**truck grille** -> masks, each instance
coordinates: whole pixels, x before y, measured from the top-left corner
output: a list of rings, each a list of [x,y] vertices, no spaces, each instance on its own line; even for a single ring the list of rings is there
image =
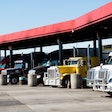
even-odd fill
[[[94,72],[96,71],[92,70],[89,70],[87,73],[87,79],[91,79],[89,80],[94,79]]]
[[[107,82],[108,77],[109,73],[109,72],[110,71],[106,70],[102,69],[104,70],[100,70],[98,76],[98,78],[96,78],[94,83],[97,84],[106,84]]]
[[[15,71],[13,70],[8,70],[7,74],[10,75],[15,74]]]
[[[53,68],[51,71],[51,69],[47,71],[48,73],[48,78],[55,78],[55,70]]]
[[[101,79],[107,79],[108,71],[106,70],[100,70],[99,73],[98,78]]]

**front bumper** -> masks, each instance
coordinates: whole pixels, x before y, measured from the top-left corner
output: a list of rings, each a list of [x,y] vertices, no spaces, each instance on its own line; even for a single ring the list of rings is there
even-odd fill
[[[60,86],[60,79],[54,79],[44,78],[44,85],[55,86]]]

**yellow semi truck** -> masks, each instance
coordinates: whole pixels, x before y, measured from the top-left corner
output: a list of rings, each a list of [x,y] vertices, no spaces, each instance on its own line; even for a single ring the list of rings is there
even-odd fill
[[[88,64],[87,57],[70,57],[70,58],[64,61],[64,65],[60,66],[52,66],[47,69],[47,72],[44,73],[44,79],[43,77],[44,85],[56,86],[60,86],[67,87],[68,82],[70,82],[70,74],[74,73],[79,74],[81,75],[82,79],[85,78],[86,78],[88,68],[89,68]],[[98,63],[98,58],[96,57],[90,57],[90,61],[89,59],[91,67],[93,67],[97,65]]]

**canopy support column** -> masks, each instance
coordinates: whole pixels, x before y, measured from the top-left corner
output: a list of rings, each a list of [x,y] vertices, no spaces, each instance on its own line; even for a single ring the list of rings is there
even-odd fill
[[[98,42],[98,52],[99,64],[102,63],[102,39],[101,34],[100,36],[98,32],[97,34]]]
[[[61,42],[58,38],[57,41],[57,42],[59,46],[59,65],[63,65],[63,58],[62,53],[63,47]]]
[[[1,51],[0,49],[0,62],[2,60]]]
[[[4,51],[4,56],[6,59],[6,48]]]
[[[43,52],[43,48],[44,47],[40,46],[40,52]]]
[[[96,36],[93,41],[93,50],[94,56],[97,56],[96,51]]]
[[[13,57],[12,59],[13,53],[12,46],[7,47],[9,48],[10,53],[9,58],[10,62],[9,65],[11,69],[13,66]]]

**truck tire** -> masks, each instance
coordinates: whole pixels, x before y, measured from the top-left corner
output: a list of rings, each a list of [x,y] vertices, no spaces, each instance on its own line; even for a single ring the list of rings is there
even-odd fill
[[[111,97],[112,97],[112,92],[107,92]]]
[[[14,77],[15,78],[11,78],[11,84],[17,84],[18,80],[18,79]]]
[[[66,76],[63,80],[62,82],[62,86],[65,88],[67,88],[69,84],[70,87],[70,76]]]
[[[87,88],[87,80],[86,79],[82,79],[82,84],[83,88]]]

